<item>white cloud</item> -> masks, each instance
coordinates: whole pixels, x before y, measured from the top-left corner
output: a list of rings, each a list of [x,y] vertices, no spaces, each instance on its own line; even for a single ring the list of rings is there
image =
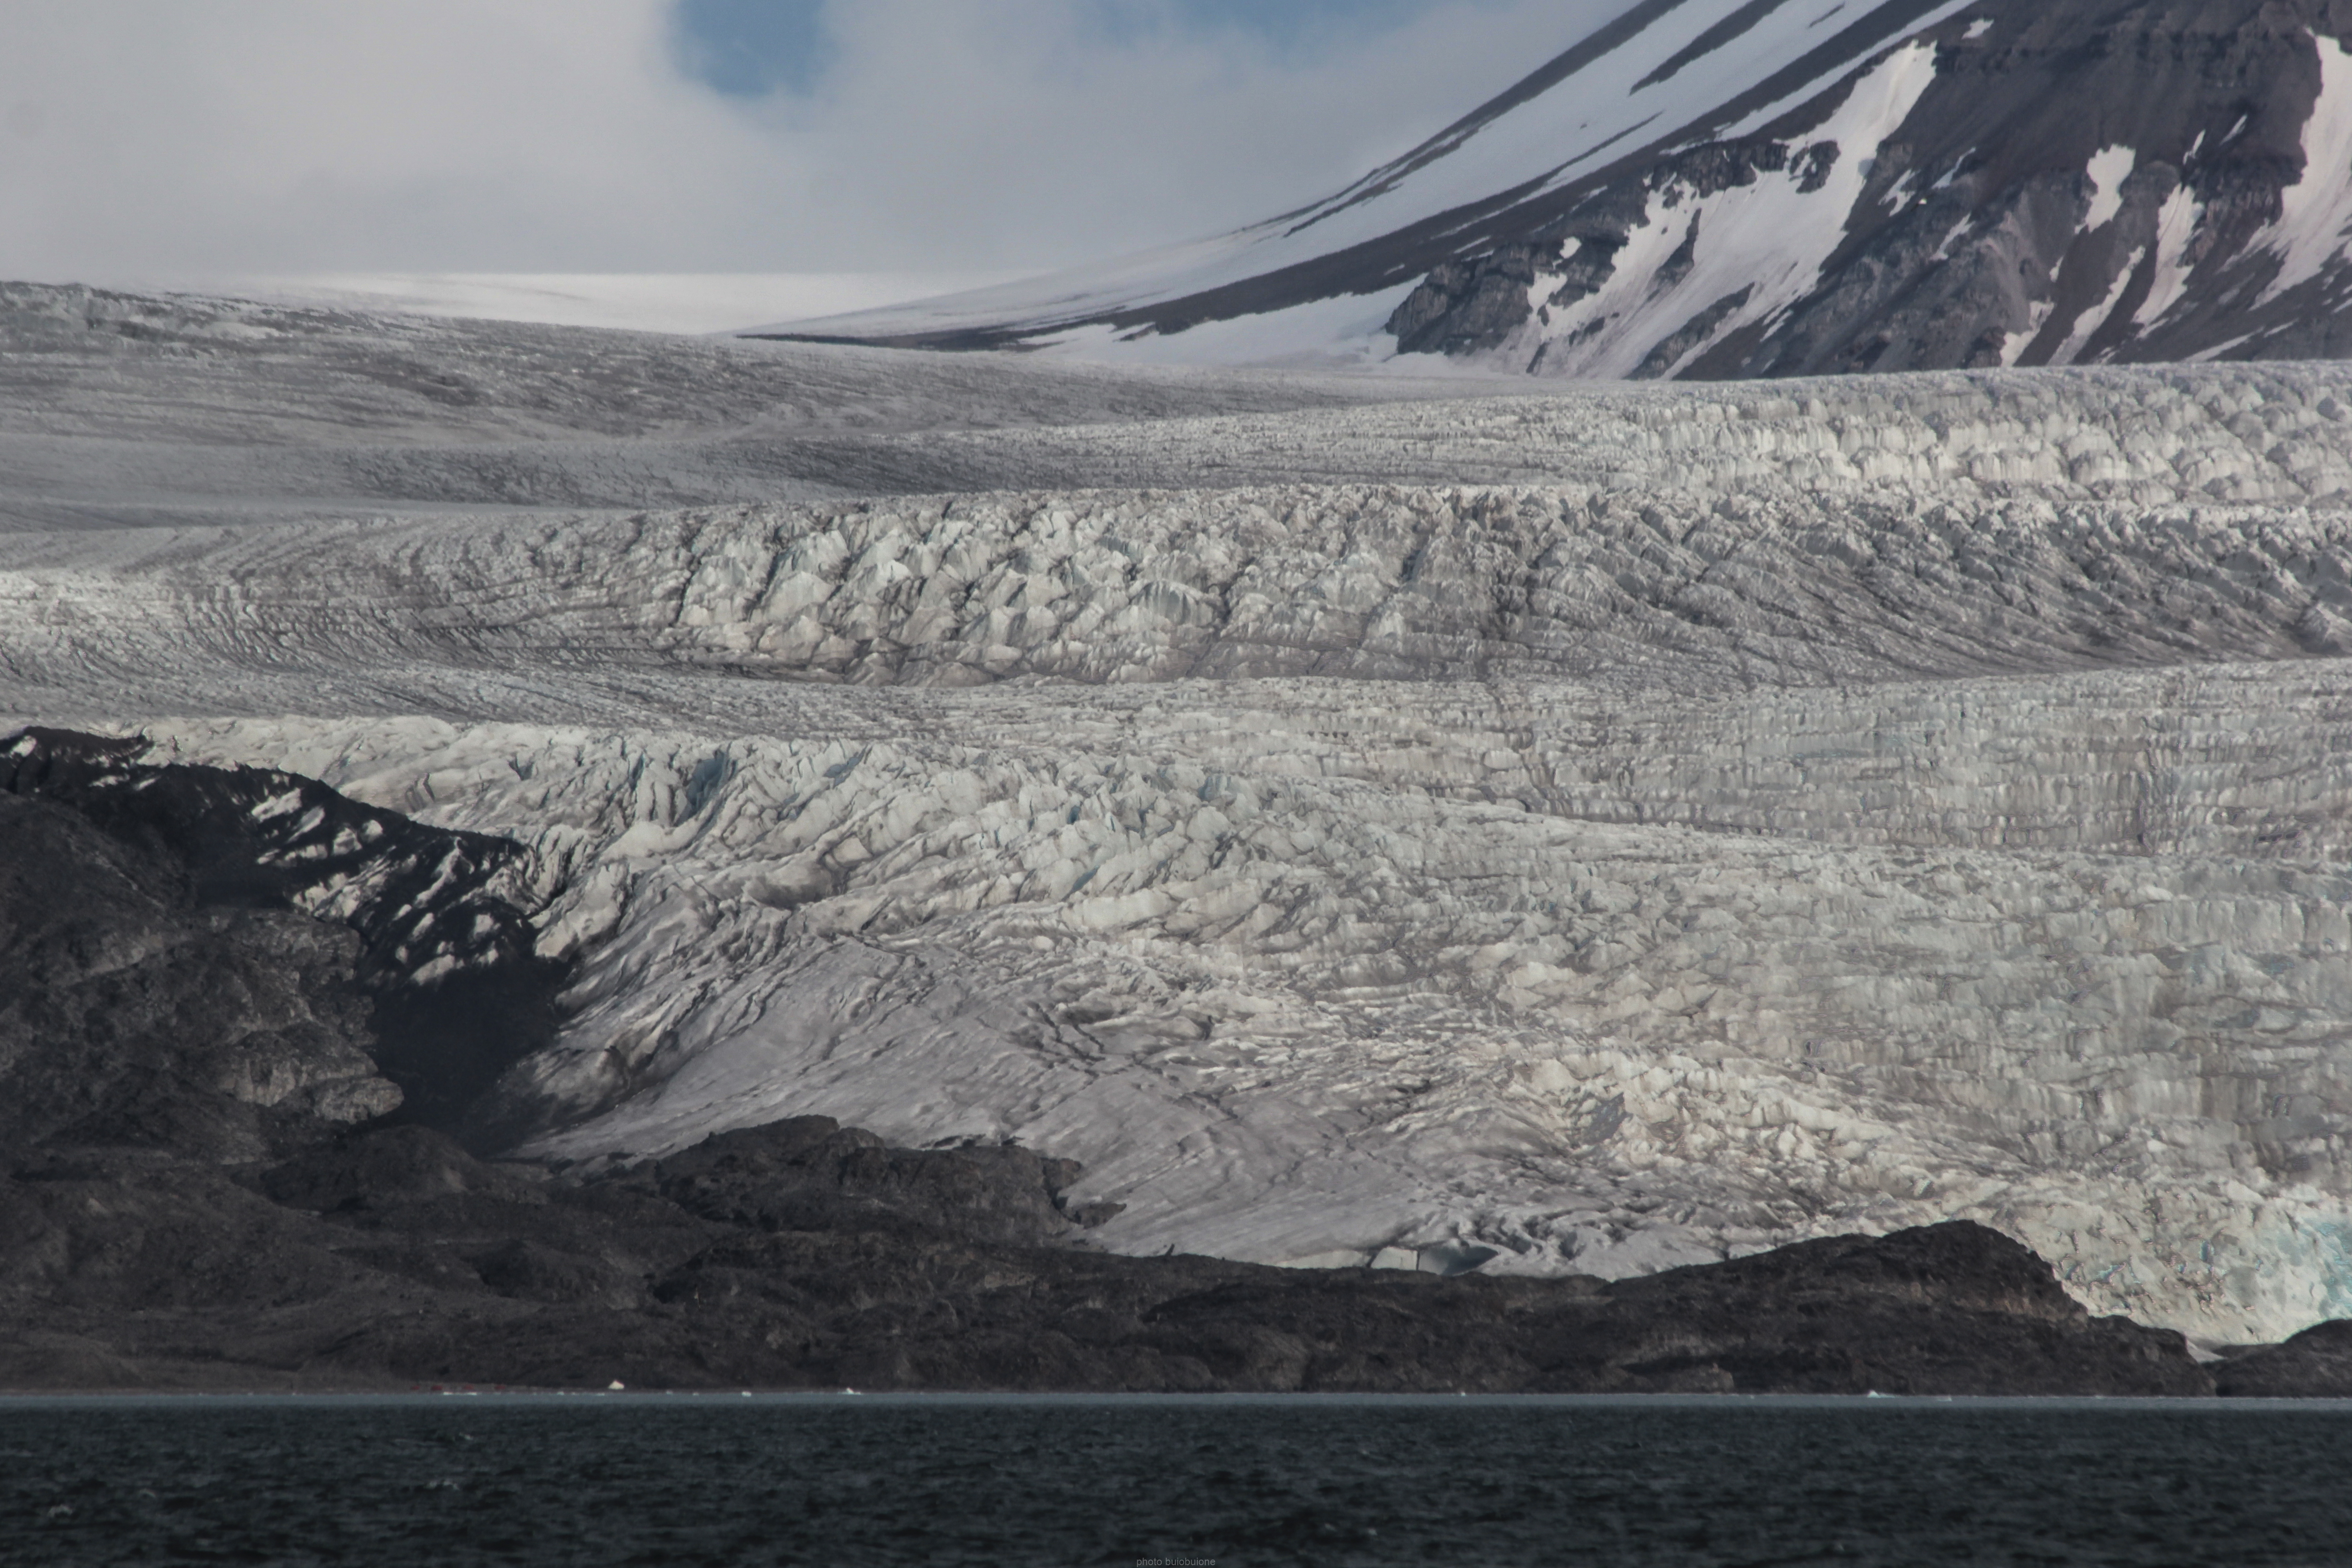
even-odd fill
[[[725,99],[679,73],[664,0],[11,0],[0,29],[0,274],[21,277],[159,277],[350,269],[622,271],[897,267],[954,271],[1052,266],[1226,227],[1323,194],[1504,86],[1614,7],[1611,0],[1438,0],[1416,21],[1297,60],[1242,32],[1150,29],[1111,36],[1088,26],[1079,0],[858,0],[835,5],[836,67],[814,98]]]
[[[662,6],[654,0],[397,0],[397,4],[307,0],[12,0],[0,57],[0,95],[16,127],[0,166],[0,256],[10,271],[293,269],[349,266],[522,267],[538,256],[593,256],[593,266],[670,265],[679,240],[720,250],[773,238],[744,193],[791,188],[794,151],[671,68]]]

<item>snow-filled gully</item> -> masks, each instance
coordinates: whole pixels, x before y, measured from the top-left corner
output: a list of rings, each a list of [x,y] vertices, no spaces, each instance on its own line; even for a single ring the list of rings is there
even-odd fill
[[[1614,256],[1612,272],[1599,290],[1561,306],[1550,298],[1563,279],[1556,274],[1538,277],[1529,302],[1540,312],[1528,330],[1497,354],[1529,363],[1547,376],[1615,378],[1633,374],[1670,334],[1717,301],[1738,297],[1738,303],[1652,373],[1669,379],[1736,329],[1772,319],[1814,288],[1823,263],[1843,235],[1844,217],[1859,198],[1878,145],[1899,127],[1934,78],[1934,48],[1921,42],[1897,49],[1856,80],[1840,108],[1806,141],[1834,149],[1825,176],[1809,178],[1809,162],[1762,172],[1751,183],[1701,196],[1673,185],[1653,193],[1646,215]],[[1686,244],[1692,251],[1687,270],[1667,281],[1660,273]]]

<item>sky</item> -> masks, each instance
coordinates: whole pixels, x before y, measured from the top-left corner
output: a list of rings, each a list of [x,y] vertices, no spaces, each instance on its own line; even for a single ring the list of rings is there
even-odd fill
[[[84,282],[357,272],[991,274],[1040,271],[1229,229],[1316,199],[1423,138],[1575,41],[1623,0],[7,0],[0,9],[0,277]]]

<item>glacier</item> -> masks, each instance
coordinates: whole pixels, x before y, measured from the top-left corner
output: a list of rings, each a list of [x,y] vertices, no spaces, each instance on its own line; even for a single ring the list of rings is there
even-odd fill
[[[2226,1343],[2352,1314],[2352,873],[2351,369],[2293,365],[1990,371],[1694,387],[1136,368],[687,339],[14,287],[0,383],[0,719],[145,736],[154,759],[281,768],[427,822],[517,840],[509,894],[572,973],[562,1034],[495,1090],[527,1153],[587,1166],[667,1155],[716,1130],[814,1113],[917,1146],[1011,1139],[1087,1166],[1077,1200],[1126,1206],[1095,1232],[1107,1247],[1295,1264],[1624,1275],[1826,1234],[1970,1217],[2028,1241],[2086,1304]]]

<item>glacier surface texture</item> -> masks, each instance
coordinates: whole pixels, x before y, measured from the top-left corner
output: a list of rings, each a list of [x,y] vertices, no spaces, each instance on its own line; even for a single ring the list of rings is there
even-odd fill
[[[147,735],[154,758],[289,768],[373,804],[527,845],[509,880],[544,954],[573,964],[561,1036],[495,1090],[528,1151],[589,1163],[666,1154],[721,1128],[820,1113],[913,1145],[1008,1139],[1082,1162],[1106,1246],[1290,1263],[1625,1274],[1822,1234],[1971,1217],[2027,1240],[2086,1303],[2220,1340],[2274,1339],[2352,1309],[2352,369],[2289,365],[1961,371],[1691,388],[1145,370],[352,315],[10,286],[0,298],[0,720]]]

